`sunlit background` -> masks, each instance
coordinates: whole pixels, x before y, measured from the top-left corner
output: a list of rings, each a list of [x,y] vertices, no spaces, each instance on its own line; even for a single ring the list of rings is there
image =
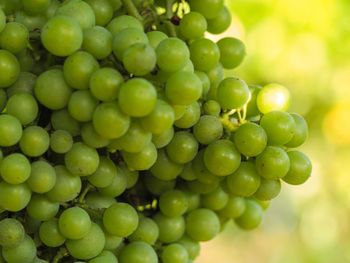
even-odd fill
[[[288,87],[293,95],[293,99],[290,111],[302,114],[309,122],[310,136],[302,150],[309,156],[313,163],[313,175],[302,187],[293,187],[285,184],[280,196],[274,200],[265,215],[263,223],[259,229],[252,232],[243,232],[230,223],[219,237],[210,242],[203,243],[201,255],[196,263],[341,263],[350,262],[350,42],[350,0],[226,0],[232,12],[233,20],[231,28],[226,34],[242,39],[247,47],[247,56],[243,64],[238,69],[228,73],[242,78],[250,84],[258,84],[263,85],[270,82],[278,82]]]

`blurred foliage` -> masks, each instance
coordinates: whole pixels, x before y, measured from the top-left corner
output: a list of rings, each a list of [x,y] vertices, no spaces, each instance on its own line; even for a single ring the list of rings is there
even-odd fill
[[[313,163],[313,174],[309,181],[301,187],[292,187],[284,184],[283,190],[267,211],[262,225],[258,230],[248,233],[239,230],[231,223],[225,229],[223,234],[213,241],[203,245],[201,256],[197,263],[219,262],[224,263],[341,263],[350,262],[350,105],[350,1],[346,0],[227,0],[234,18],[229,31],[225,35],[232,35],[243,40],[247,47],[247,56],[243,64],[237,69],[230,73],[242,78],[250,84],[258,84],[262,85],[272,82],[281,83],[290,89],[293,99],[290,111],[303,114],[309,123],[310,133],[309,139],[302,150],[308,154]]]

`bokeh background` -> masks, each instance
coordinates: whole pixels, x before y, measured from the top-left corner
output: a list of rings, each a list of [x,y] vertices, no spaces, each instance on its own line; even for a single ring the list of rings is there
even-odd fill
[[[247,56],[243,64],[237,69],[226,74],[243,78],[247,83],[264,85],[273,81],[282,84],[290,89],[293,99],[290,111],[300,113],[308,120],[310,132],[309,139],[302,149],[310,158],[313,164],[312,177],[302,186],[294,187],[284,184],[280,196],[272,202],[259,229],[251,232],[243,232],[231,223],[226,227],[223,233],[211,242],[203,243],[200,257],[195,263],[343,263],[350,262],[350,41],[350,0],[227,0],[226,3],[230,8],[233,18],[232,27],[223,35],[231,35],[243,40],[247,48]]]

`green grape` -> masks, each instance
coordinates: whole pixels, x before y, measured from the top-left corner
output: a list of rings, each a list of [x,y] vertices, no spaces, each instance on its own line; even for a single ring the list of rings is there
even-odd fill
[[[245,199],[241,197],[231,196],[230,196],[227,203],[225,207],[218,211],[218,215],[221,217],[228,218],[235,218],[239,217],[244,213],[246,206]]]
[[[153,175],[159,179],[164,180],[172,180],[176,178],[181,172],[183,168],[183,165],[178,163],[173,162],[168,156],[165,150],[161,148],[158,152],[157,160],[154,164],[150,169]]]
[[[189,162],[194,159],[198,151],[198,142],[197,142],[192,134],[188,132],[184,131],[181,131],[176,133],[171,141],[167,146],[166,150],[168,155],[171,160],[177,163],[185,163]]]
[[[222,0],[191,0],[190,3],[191,10],[201,13],[205,18],[210,19],[217,17],[220,13],[220,12],[224,5],[224,1]]]
[[[158,212],[153,218],[154,220],[157,224],[159,228],[159,235],[158,240],[164,243],[170,243],[175,242],[180,239],[183,235],[185,231],[185,221],[183,217],[182,216],[174,217],[168,217],[164,215],[160,212]]]
[[[291,151],[287,153],[290,160],[290,168],[286,176],[283,177],[283,181],[284,181],[289,184],[294,185],[299,185],[304,183],[311,175],[312,169],[312,165],[309,159],[306,155],[301,152],[297,151]]]
[[[81,136],[84,143],[91,147],[96,148],[101,148],[107,146],[110,142],[110,140],[106,138],[103,137],[97,133],[92,123],[90,122],[84,124],[81,129]]]
[[[262,220],[263,214],[263,210],[262,208],[256,201],[247,199],[249,200],[244,201],[246,202],[246,207],[242,215],[239,217],[235,219],[235,222],[241,229],[246,230],[250,230],[258,227]]]
[[[0,146],[5,147],[11,146],[16,144],[20,139],[22,136],[22,128],[21,124],[18,119],[10,115],[9,115],[4,114],[0,115]]]
[[[16,185],[9,184],[3,181],[1,182],[0,183],[0,207],[5,210],[13,212],[17,212],[21,210],[26,207],[30,200],[31,196],[31,192],[29,188],[26,184],[14,184]]]
[[[199,78],[194,73],[181,71],[174,74],[170,77],[166,83],[165,92],[167,97],[171,103],[181,105],[188,105],[193,103],[197,101],[200,97],[202,93],[202,84]]]
[[[54,168],[48,162],[41,160],[30,163],[31,164],[31,171],[30,176],[26,182],[26,183],[33,192],[43,194],[43,193],[47,193],[49,191],[55,186],[56,182],[56,173]]]
[[[228,140],[223,139],[212,143],[207,147],[204,153],[204,162],[208,170],[214,174],[220,176],[225,176],[230,174],[237,170],[241,162],[241,157],[237,150],[232,142]]]
[[[170,190],[160,195],[159,202],[159,207],[161,212],[165,215],[169,217],[177,217],[183,215],[186,211],[188,207],[188,201],[186,195],[182,192],[178,190]]]
[[[64,108],[68,104],[72,91],[72,90],[66,83],[64,79],[63,71],[59,69],[51,69],[41,74],[37,79],[34,90],[35,95],[39,102],[48,108],[52,110],[56,110]]]
[[[280,193],[281,189],[281,183],[279,179],[275,180],[268,179],[262,178],[261,181],[261,183],[257,191],[255,192],[254,197],[259,200],[263,201],[267,201],[272,199],[274,198]]]
[[[48,261],[41,259],[36,257],[32,263],[50,263]],[[34,241],[35,243],[35,240]]]
[[[187,106],[186,106],[184,115],[179,119],[174,122],[174,125],[179,128],[187,129],[190,128],[195,125],[198,121],[200,117],[201,111],[199,103],[197,101]]]
[[[49,5],[47,9],[46,8],[45,16],[47,19],[51,18],[55,15],[56,11],[60,6],[61,2],[60,4],[59,0],[51,0]]]
[[[245,47],[244,43],[240,40],[232,37],[227,37],[222,39],[217,42],[217,46],[219,47],[221,55],[220,60],[220,61],[224,68],[228,69],[232,69],[235,68],[241,64],[246,54]]]
[[[25,49],[28,43],[29,39],[29,34],[28,30],[23,24],[16,22],[8,22],[5,27],[0,33],[0,45],[4,50],[8,50],[10,52],[14,54],[17,54]]]
[[[88,261],[88,263],[118,263],[118,261],[115,255],[110,251],[103,250],[105,251],[102,252],[96,257]]]
[[[189,162],[185,164],[183,169],[181,173],[180,172],[180,177],[185,180],[188,181],[192,181],[196,179],[197,179],[197,177],[194,171],[193,167],[192,162]]]
[[[221,111],[221,107],[219,103],[217,101],[213,100],[209,100],[204,103],[203,108],[205,114],[215,116],[219,116]]]
[[[286,143],[285,146],[292,148],[298,147],[299,146],[303,144],[306,140],[308,136],[308,127],[306,122],[304,118],[298,114],[294,113],[289,114],[292,116],[295,122],[296,126],[295,132],[294,135],[291,140]]]
[[[93,73],[99,69],[99,65],[96,59],[90,54],[84,51],[78,51],[67,58],[64,63],[63,68],[63,72],[65,80],[70,87],[77,89],[89,89],[89,84],[90,78]]]
[[[177,120],[181,118],[184,114],[185,112],[185,107],[186,109],[185,105],[177,105],[173,104],[171,105],[174,111],[175,120]]]
[[[268,143],[274,145],[282,145],[289,142],[293,137],[295,133],[296,129],[296,124],[293,118],[289,113],[281,111],[272,111],[262,116],[260,123],[261,127],[265,130],[268,138]]]
[[[74,119],[69,113],[67,109],[61,109],[63,110],[54,111],[51,116],[51,124],[55,131],[56,130],[63,130],[69,132],[72,136],[76,136],[80,134],[80,125],[77,120]]]
[[[12,218],[5,218],[0,221],[0,245],[3,247],[12,247],[16,246],[22,241],[23,241],[25,235],[25,231],[22,224],[17,220]]]
[[[171,244],[165,247],[162,252],[161,255],[162,262],[167,263],[187,263],[189,258],[188,252],[187,251],[181,244],[175,243],[173,244]]]
[[[18,93],[20,94],[15,94],[11,97],[9,99],[7,103],[7,113],[15,117],[20,121],[22,125],[26,125],[30,123],[35,120],[38,114],[38,105],[35,99],[32,95],[25,93]]]
[[[262,88],[260,86],[254,85],[249,85],[250,97],[250,99],[248,103],[247,104],[247,110],[246,114],[248,118],[251,117],[259,116],[260,114],[260,112],[257,105],[257,97],[259,93]]]
[[[71,148],[73,144],[73,140],[72,135],[68,132],[64,130],[57,130],[52,133],[50,137],[50,147],[54,152],[59,153],[64,153],[68,152]]]
[[[96,109],[93,116],[93,125],[97,133],[106,138],[111,139],[115,139],[120,137],[124,135],[127,131],[130,125],[130,117],[124,114],[121,110],[116,102],[102,102]]]
[[[68,170],[72,173],[81,176],[87,176],[93,174],[97,169],[99,165],[99,155],[95,149],[81,142],[73,144],[72,148],[65,154],[65,164]]]
[[[112,68],[101,68],[93,73],[90,79],[90,89],[93,95],[98,99],[104,101],[111,101],[115,100],[118,96],[119,90],[123,82],[123,78],[121,74],[116,70]]]
[[[99,26],[95,26],[84,31],[82,47],[83,50],[90,53],[92,55],[97,59],[103,59],[110,55],[112,51],[112,35],[106,28]]]
[[[207,22],[205,18],[200,13],[196,12],[191,12],[184,15],[180,22],[179,29],[181,33],[182,36],[187,39],[197,39],[203,37],[204,34],[207,29]]]
[[[48,7],[50,3],[50,0],[22,0],[21,2],[23,6],[24,11],[30,15],[36,15],[44,13]]]
[[[115,35],[113,42],[113,53],[116,55],[118,59],[122,61],[123,59],[124,53],[127,49],[129,47],[134,44],[139,43],[148,44],[148,39],[146,35],[143,30],[137,28],[129,27],[131,28],[126,28]]]
[[[158,46],[161,41],[168,38],[168,36],[164,33],[160,31],[149,31],[151,32],[147,32],[146,34],[149,41],[150,46],[153,47],[154,50],[156,50]]]
[[[9,98],[16,94],[21,93],[27,93],[33,95],[34,93],[34,88],[37,77],[37,76],[29,72],[20,72],[19,76],[16,82],[6,90],[7,95]]]
[[[99,103],[99,101],[93,96],[89,90],[81,90],[73,92],[68,103],[68,110],[71,116],[77,120],[81,122],[84,122],[91,121],[95,110]]]
[[[35,75],[29,72],[32,71],[36,71],[36,67],[41,64],[36,64],[35,66],[35,61],[32,55],[29,51],[27,48],[18,54],[17,55],[17,60],[18,60],[21,72],[20,75],[24,74],[28,74],[28,73],[35,76],[36,79],[36,75]],[[26,86],[29,86],[28,83],[25,83]],[[33,84],[35,84],[35,80],[34,82]],[[8,94],[9,96],[11,95],[9,94]],[[34,89],[34,85],[33,86]]]
[[[62,246],[65,241],[65,237],[59,232],[58,219],[56,218],[51,219],[51,220],[44,222],[40,225],[39,232],[40,239],[46,246],[51,247],[57,247]]]
[[[144,30],[143,27],[142,23],[139,20],[132,16],[126,15],[116,16],[113,20],[112,19],[106,28],[110,31],[113,37],[114,38],[118,33],[127,28],[134,28],[138,29],[142,31]]]
[[[50,138],[49,135],[46,130],[39,126],[30,126],[25,129],[24,130],[21,138],[19,144],[22,151],[22,152],[28,156],[33,157],[37,157],[43,154],[48,150],[50,142]]]
[[[229,199],[229,195],[219,186],[213,192],[206,194],[202,195],[201,199],[201,203],[203,207],[210,209],[215,211],[223,209],[227,204]]]
[[[196,71],[194,72],[201,81],[202,85],[202,91],[201,98],[205,98],[210,88],[210,81],[208,75],[204,72],[200,71]]]
[[[162,148],[168,145],[172,139],[174,135],[174,129],[172,125],[170,128],[159,134],[153,134],[152,137],[152,141],[157,148]]]
[[[37,251],[33,240],[30,236],[26,235],[25,235],[23,240],[16,246],[12,247],[3,247],[2,250],[2,255],[6,262],[21,263],[30,263],[34,260]]]
[[[138,226],[137,228],[128,238],[131,242],[140,241],[153,245],[156,241],[158,238],[159,234],[159,230],[158,226],[155,222],[155,221],[150,218],[146,217],[140,217]]]
[[[232,19],[230,11],[226,6],[223,6],[223,7],[218,15],[218,16],[215,17],[207,20],[208,24],[208,32],[214,34],[220,34],[226,31],[229,27]]]
[[[251,123],[246,123],[240,126],[233,136],[233,140],[238,151],[247,157],[251,157],[259,155],[265,148],[267,144],[267,136],[265,130],[260,126],[254,123],[250,122]]]
[[[256,192],[260,185],[260,177],[258,174],[254,164],[250,162],[242,162],[239,168],[232,174],[227,177],[227,181],[226,181],[228,188],[230,192],[231,193],[237,196],[241,196],[245,197],[253,195]]]
[[[0,112],[2,112],[6,106],[7,102],[7,94],[5,90],[4,89],[0,89]]]
[[[217,117],[210,115],[204,115],[202,116],[201,116],[198,122],[194,125],[193,129],[193,133],[198,142],[202,144],[209,144],[221,138],[223,134],[223,126],[221,122]]]
[[[118,168],[117,173],[115,173],[112,179],[112,181],[108,186],[101,188],[99,188],[99,193],[101,193],[101,195],[111,197],[116,197],[120,195],[125,191],[127,184],[127,182],[125,174],[123,173],[122,173]]]
[[[219,233],[220,229],[220,222],[218,216],[212,211],[208,209],[204,208],[199,208],[201,209],[196,209],[190,212],[186,218],[186,232],[188,236],[197,241],[207,241],[212,239]]]
[[[0,174],[4,181],[11,184],[19,184],[24,182],[29,178],[31,171],[31,166],[29,161],[23,154],[17,153],[13,153],[9,155],[8,155],[1,161],[0,166]]]
[[[155,251],[149,244],[142,242],[131,242],[131,243],[127,245],[123,248],[122,249],[120,253],[119,260],[120,263],[158,263],[158,259],[157,255]]]
[[[113,15],[113,7],[109,0],[85,0],[92,8],[95,14],[96,21],[96,25],[100,26],[104,26],[112,19]]]
[[[0,9],[0,32],[5,28],[6,24],[6,16],[3,10],[2,9],[1,7]]]
[[[66,167],[61,165],[57,165],[56,167],[55,165],[56,179],[56,183],[52,189],[47,193],[47,195],[52,201],[61,202],[67,202],[72,200],[77,197],[80,192],[81,188],[81,180],[79,176],[71,174],[67,169]]]
[[[47,221],[53,218],[58,213],[59,209],[59,203],[51,201],[44,195],[32,195],[31,199],[26,208],[26,210],[29,216],[37,220],[42,221]]]
[[[200,243],[192,239],[186,235],[184,235],[181,239],[176,242],[179,244],[180,244],[187,250],[189,259],[193,260],[199,255],[200,249]]]
[[[93,9],[86,2],[79,0],[69,0],[64,3],[61,7],[57,8],[55,15],[58,16],[65,16],[69,17],[73,19],[79,24],[83,31],[92,27],[95,26],[95,15]],[[31,0],[26,0],[29,1],[33,1]]]
[[[190,55],[189,49],[185,43],[181,39],[170,37],[172,38],[167,38],[161,41],[157,47],[156,51],[157,57],[157,63],[160,69],[169,72],[175,72],[181,70],[186,64],[189,59]]]
[[[133,207],[126,203],[118,203],[113,205],[106,209],[103,215],[103,224],[106,230],[111,234],[120,237],[126,237],[132,234],[137,228],[139,221],[139,219],[136,211]]]
[[[89,182],[94,186],[102,188],[111,185],[117,173],[117,168],[112,160],[107,157],[103,156],[100,159],[99,165],[96,171],[88,177]]]
[[[263,87],[260,91],[257,96],[257,104],[259,111],[263,113],[264,114],[268,113],[272,111],[287,111],[289,107],[290,103],[290,93],[288,89],[281,85],[272,83],[274,84],[269,84]]]
[[[236,78],[227,78],[222,81],[218,87],[217,92],[217,97],[218,101],[223,109],[238,109],[242,107],[248,102],[249,98],[249,89],[247,85],[243,80]]]
[[[135,43],[126,49],[123,56],[123,64],[126,70],[131,74],[138,76],[143,76],[149,74],[155,68],[157,59],[156,54],[153,48],[149,44],[141,43]]]
[[[2,73],[0,76],[0,88],[8,87],[15,83],[19,75],[20,71],[20,65],[17,59],[13,54],[6,50],[0,49],[0,70]]]
[[[103,195],[97,192],[89,192],[85,199],[87,205],[89,205],[89,207],[96,209],[100,209],[107,208],[112,205],[116,203],[117,203],[116,199],[113,197]]]
[[[209,39],[203,38],[196,40],[190,45],[191,60],[193,63],[196,70],[204,71],[208,71],[213,68],[217,65],[220,59],[220,51],[218,47],[214,42]]]
[[[224,76],[224,69],[221,63],[218,63],[215,67],[206,72],[206,74],[207,74],[211,84],[209,91],[207,95],[207,99],[216,100],[217,98],[217,88],[220,82],[223,80]]]
[[[41,34],[41,39],[42,43],[47,50],[54,55],[59,56],[68,56],[72,54],[80,48],[82,44],[83,40],[83,34],[82,29],[75,19],[67,16],[55,16],[46,23],[42,29]]]
[[[145,185],[148,191],[154,195],[158,196],[167,191],[174,189],[176,182],[175,180],[167,180],[167,181],[159,179],[151,174],[151,173],[145,175],[144,180]]]
[[[164,132],[170,128],[173,125],[175,117],[174,111],[172,107],[166,102],[160,99],[157,99],[155,106],[152,112],[148,115],[140,119],[141,124],[144,129],[154,134],[160,134]]]
[[[153,110],[155,110],[157,98],[157,94],[156,90],[152,84],[146,80],[141,78],[134,78],[129,80],[122,85],[119,92],[119,98],[118,102],[121,109],[124,113],[130,116],[135,117],[142,117],[151,114]]]
[[[218,184],[218,181],[214,181],[211,183],[205,183],[198,181],[200,180],[195,180],[193,181],[188,181],[187,184],[188,187],[192,192],[200,194],[204,194],[209,193],[213,191],[217,188]]]
[[[153,143],[150,142],[150,143],[143,148],[140,152],[136,153],[131,153],[123,151],[122,150],[122,155],[128,167],[133,170],[147,170],[153,166],[157,159],[157,151]]]
[[[63,211],[59,218],[58,223],[60,233],[66,238],[71,239],[80,239],[84,237],[90,230],[92,226],[91,220],[89,214],[83,209],[79,207],[72,207]]]
[[[68,251],[71,256],[77,259],[81,259],[83,260],[90,259],[95,257],[101,253],[104,247],[105,243],[105,238],[104,234],[102,230],[96,223],[92,223],[89,231],[83,238],[74,240],[67,240],[65,243]]]
[[[200,195],[189,190],[187,186],[185,184],[181,184],[178,188],[180,190],[185,194],[188,202],[188,207],[186,211],[186,213],[187,213],[196,209],[200,206]]]
[[[123,150],[127,152],[132,152],[136,153],[142,151],[143,148],[150,143],[152,138],[152,134],[150,133],[145,131],[141,126],[138,121],[134,120],[135,121],[132,121],[130,126],[126,134],[121,137],[117,139],[115,139]]]
[[[122,0],[109,0],[109,2],[110,2],[112,6],[114,11],[115,11],[119,10],[122,6],[123,5]]]
[[[120,172],[121,173],[122,173],[126,176],[127,182],[127,189],[129,189],[133,187],[138,181],[139,177],[139,172],[137,171],[131,171],[128,167],[124,165],[120,165],[118,168]]]
[[[105,232],[105,245],[104,249],[107,250],[116,250],[120,245],[123,241],[123,238],[112,235],[109,234]]]
[[[290,168],[290,160],[288,155],[282,148],[272,146],[268,146],[256,159],[255,164],[256,162],[256,167],[259,175],[267,179],[275,179],[283,178],[288,172]]]

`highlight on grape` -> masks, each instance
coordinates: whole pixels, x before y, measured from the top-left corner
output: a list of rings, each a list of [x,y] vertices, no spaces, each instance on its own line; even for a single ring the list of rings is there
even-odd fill
[[[0,262],[17,263],[71,262],[108,263],[193,263],[200,252],[200,242],[211,240],[221,232],[227,222],[234,221],[242,230],[250,230],[259,226],[270,201],[280,193],[282,184],[301,185],[311,176],[312,165],[307,156],[295,149],[304,143],[308,135],[307,123],[300,114],[287,112],[291,98],[288,89],[281,85],[272,83],[264,86],[252,85],[235,76],[224,77],[224,69],[234,69],[244,61],[246,49],[242,41],[233,37],[224,37],[216,43],[205,37],[205,33],[220,34],[230,26],[231,14],[221,0],[1,0],[0,6]]]

